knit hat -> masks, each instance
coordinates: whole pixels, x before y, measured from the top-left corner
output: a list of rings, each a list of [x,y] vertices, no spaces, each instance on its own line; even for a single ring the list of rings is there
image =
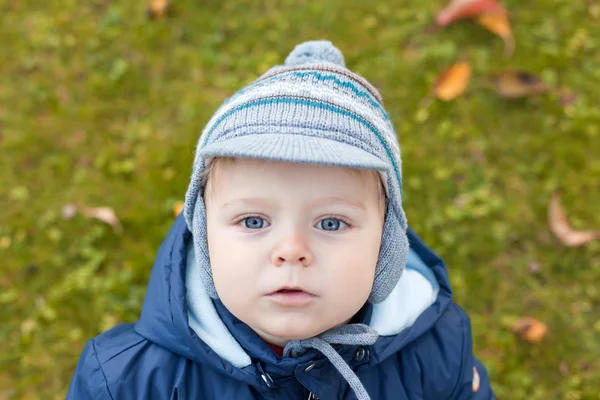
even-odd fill
[[[409,247],[406,233],[407,223],[402,204],[402,187],[400,149],[392,122],[384,108],[382,99],[378,91],[364,79],[346,68],[343,54],[330,41],[309,41],[296,46],[285,61],[285,66],[274,66],[253,83],[237,92],[223,103],[206,125],[198,142],[190,184],[185,198],[184,217],[193,237],[196,259],[202,273],[202,281],[210,297],[218,298],[212,275],[208,251],[205,204],[202,197],[201,174],[213,157],[246,157],[300,163],[318,164],[379,171],[386,190],[387,207],[379,256],[372,289],[369,299],[370,303],[379,303],[386,299],[396,285],[405,267]]]

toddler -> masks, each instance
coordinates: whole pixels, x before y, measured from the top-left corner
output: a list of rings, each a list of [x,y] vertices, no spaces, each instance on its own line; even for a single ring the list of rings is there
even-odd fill
[[[445,265],[408,226],[402,206],[402,183],[400,151],[394,128],[378,91],[364,79],[347,69],[341,52],[328,41],[312,41],[299,44],[281,66],[275,67],[225,101],[207,124],[199,140],[185,206],[159,250],[139,320],[133,324],[121,324],[89,341],[83,351],[68,392],[68,399],[235,399],[307,399],[456,400],[494,398],[484,366],[473,356],[470,321],[464,311],[454,303]]]

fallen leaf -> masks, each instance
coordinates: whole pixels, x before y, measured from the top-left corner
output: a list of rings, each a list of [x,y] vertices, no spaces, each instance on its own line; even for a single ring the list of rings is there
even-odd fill
[[[579,231],[574,229],[569,222],[561,204],[559,191],[555,190],[553,194],[548,213],[548,221],[551,230],[560,241],[567,246],[572,247],[582,246],[596,239],[600,238],[600,230],[592,231]]]
[[[179,214],[183,211],[184,205],[185,204],[181,201],[178,201],[174,206],[173,210],[174,214],[175,217],[179,216]]]
[[[505,10],[486,12],[476,17],[476,22],[504,40],[504,57],[509,58],[514,53],[515,43],[514,39],[508,18],[508,12]]]
[[[169,4],[169,0],[151,0],[150,6],[147,11],[148,15],[151,19],[161,19],[165,17]]]
[[[539,343],[543,339],[546,334],[548,329],[546,325],[542,322],[534,318],[530,317],[523,317],[518,320],[512,325],[511,330],[520,337],[525,340],[529,342],[534,344]]]
[[[488,84],[492,86],[501,97],[508,98],[520,98],[546,92],[550,89],[545,82],[535,75],[525,72],[514,70],[508,70],[499,74],[488,77],[487,80]]]
[[[436,17],[436,24],[443,27],[460,20],[475,17],[484,13],[496,12],[506,10],[499,3],[493,0],[451,0],[450,3],[439,12]]]
[[[435,83],[433,89],[433,94],[439,99],[446,101],[452,100],[463,93],[468,86],[470,79],[472,70],[471,63],[464,61],[459,61],[440,74]]]
[[[113,209],[109,207],[91,207],[81,206],[79,208],[81,213],[90,218],[93,218],[106,223],[112,226],[115,232],[120,233],[123,231],[121,224]]]

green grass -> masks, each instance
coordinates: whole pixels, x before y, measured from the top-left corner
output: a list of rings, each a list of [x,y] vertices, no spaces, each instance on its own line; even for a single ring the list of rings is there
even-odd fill
[[[456,299],[472,316],[476,352],[488,367],[499,399],[599,399],[600,373],[600,241],[575,249],[563,247],[547,228],[546,213],[553,188],[563,187],[563,202],[576,228],[600,228],[600,41],[600,6],[594,1],[542,0],[532,3],[508,0],[517,47],[511,60],[502,59],[502,41],[467,21],[429,36],[423,33],[445,1],[282,1],[178,0],[166,21],[147,21],[143,2],[54,0],[45,2],[0,0],[0,201],[0,321],[0,399],[63,399],[82,346],[89,338],[121,321],[136,321],[155,253],[173,219],[172,204],[183,198],[191,171],[195,143],[205,123],[224,99],[284,58],[299,41],[323,38],[331,40],[345,53],[347,65],[379,87],[399,135],[403,151],[405,205],[411,226],[447,261]],[[579,94],[575,105],[564,108],[553,94],[507,102],[480,85],[483,76],[509,67],[534,72],[556,87],[570,88]],[[435,103],[426,111],[419,106],[438,74],[457,59],[469,59],[475,68],[469,93],[449,103]],[[78,216],[68,221],[61,217],[62,206],[71,202],[115,208],[125,230],[118,236],[109,226]],[[549,335],[537,346],[521,341],[508,329],[512,320],[528,314],[549,324]],[[539,261],[542,271],[532,275],[527,267]]]

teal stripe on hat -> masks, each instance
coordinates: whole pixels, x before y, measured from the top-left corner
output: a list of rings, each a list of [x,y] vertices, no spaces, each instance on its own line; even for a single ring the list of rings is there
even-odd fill
[[[252,107],[275,104],[298,104],[321,109],[329,111],[346,116],[362,124],[376,136],[385,150],[388,157],[393,167],[395,175],[400,191],[400,195],[402,195],[402,183],[398,166],[394,159],[393,155],[387,143],[380,133],[370,123],[360,116],[346,109],[316,100],[310,99],[287,96],[280,96],[253,100],[230,109],[221,116],[217,120],[206,134],[206,136],[201,147],[207,144],[216,128],[227,118],[236,112]]]
[[[373,107],[378,109],[385,117],[386,120],[390,121],[389,115],[377,100],[373,98],[373,95],[368,91],[361,90],[351,82],[345,82],[336,77],[334,73],[326,75],[320,72],[312,71],[294,71],[286,73],[281,73],[265,79],[258,81],[239,91],[225,101],[225,104],[229,103],[247,91],[284,78],[292,75],[298,78],[302,78],[306,76],[313,76],[322,81],[332,81],[336,83],[338,87],[349,89],[358,97],[365,97]]]

